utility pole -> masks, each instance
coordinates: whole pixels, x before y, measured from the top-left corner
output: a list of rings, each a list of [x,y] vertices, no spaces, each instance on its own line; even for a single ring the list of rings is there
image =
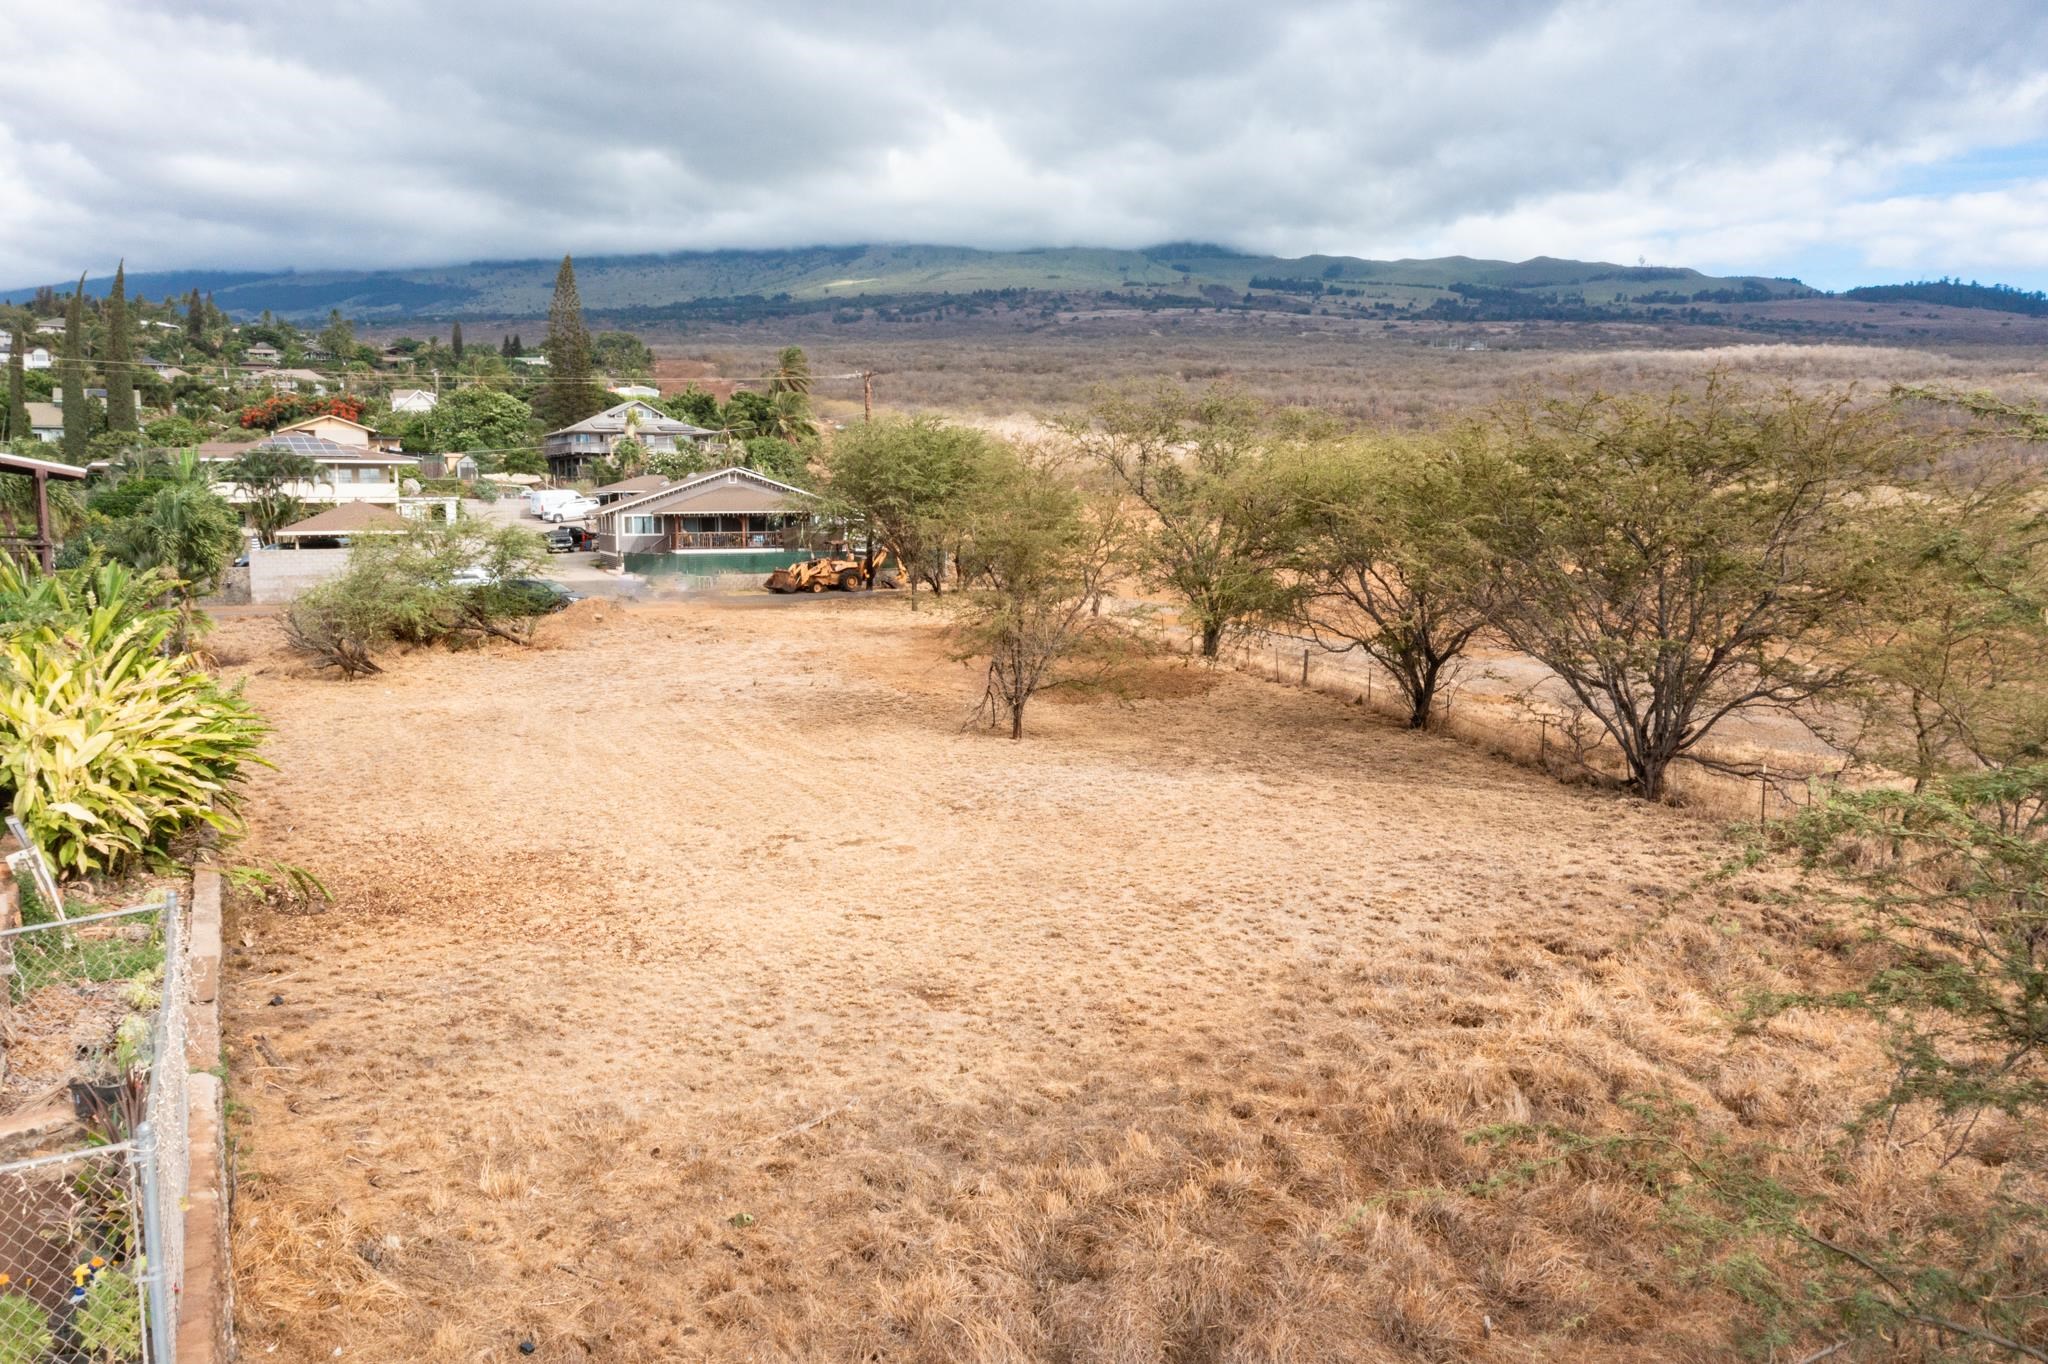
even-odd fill
[[[863,386],[864,423],[871,423],[872,417],[872,402],[874,370],[864,370],[861,375]]]

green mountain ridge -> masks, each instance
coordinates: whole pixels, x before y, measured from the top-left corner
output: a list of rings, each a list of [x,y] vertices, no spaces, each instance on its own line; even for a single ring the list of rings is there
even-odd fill
[[[826,307],[834,302],[1003,291],[1043,294],[1219,295],[1266,287],[1286,293],[1356,291],[1412,308],[1448,292],[1547,291],[1592,302],[1627,304],[1719,291],[1748,298],[1802,296],[1814,292],[1796,280],[1711,276],[1689,268],[1632,266],[1541,257],[1519,262],[1453,257],[1383,261],[1324,255],[1289,258],[1249,254],[1205,243],[1181,242],[1134,250],[1077,247],[998,251],[935,245],[859,245],[587,257],[576,262],[584,307],[595,314],[656,314],[705,301],[756,298]],[[487,318],[511,320],[545,315],[557,261],[534,259],[373,271],[193,271],[129,273],[128,290],[155,298],[199,288],[230,313],[249,317],[267,311],[293,321],[322,319],[333,309],[358,320]],[[0,290],[0,297],[24,302],[36,289]],[[104,293],[105,280],[88,280],[88,293]]]

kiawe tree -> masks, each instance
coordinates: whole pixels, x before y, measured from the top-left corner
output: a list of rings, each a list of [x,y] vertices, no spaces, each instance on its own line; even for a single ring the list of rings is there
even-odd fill
[[[999,446],[990,452],[967,502],[960,557],[962,582],[967,585],[959,638],[965,655],[987,658],[980,712],[993,728],[1007,727],[1011,740],[1022,739],[1027,705],[1037,694],[1075,679],[1061,675],[1061,666],[1090,635],[1107,628],[1094,609],[1121,552],[1126,521],[1115,498],[1085,499],[1068,471]]]
[[[929,416],[906,420],[886,419],[848,429],[833,440],[827,462],[826,489],[830,498],[894,555],[909,577],[913,610],[920,582],[931,587],[935,595],[943,593],[948,557],[956,553],[967,522],[969,494],[995,457],[994,441],[977,429],[947,424]]]
[[[138,429],[131,321],[127,305],[125,281],[125,264],[119,263],[108,294],[105,318],[105,352],[102,366],[105,376],[107,423],[109,431],[134,434]]]
[[[534,401],[534,412],[548,431],[563,428],[605,409],[608,397],[594,381],[592,340],[584,319],[571,256],[565,255],[559,268],[550,307],[548,331],[543,351],[548,363],[539,398]]]
[[[1266,433],[1260,430],[1258,407],[1247,398],[1224,390],[1193,394],[1171,383],[1147,392],[1118,388],[1098,393],[1088,419],[1067,425],[1074,443],[1145,509],[1134,533],[1133,557],[1144,579],[1179,598],[1204,658],[1216,658],[1225,633],[1260,617],[1284,614],[1293,599],[1293,588],[1281,576],[1291,552],[1285,499],[1272,472]]]
[[[1644,798],[1663,798],[1672,764],[1690,756],[1716,726],[1739,711],[1793,711],[1851,682],[1855,672],[1833,647],[1860,631],[1873,588],[1872,491],[1899,474],[1907,452],[1886,408],[1856,406],[1847,398],[1755,397],[1716,376],[1701,391],[1621,398],[1599,395],[1513,402],[1499,410],[1492,427],[1507,468],[1475,537],[1496,585],[1489,621],[1513,647],[1542,663],[1621,750],[1631,785]]]
[[[1497,578],[1466,551],[1471,528],[1483,511],[1488,457],[1483,445],[1470,441],[1388,439],[1304,447],[1282,466],[1280,476],[1296,527],[1293,569],[1302,591],[1296,607],[1301,622],[1325,647],[1358,648],[1387,672],[1408,704],[1410,728],[1427,727],[1437,699],[1485,624]]]

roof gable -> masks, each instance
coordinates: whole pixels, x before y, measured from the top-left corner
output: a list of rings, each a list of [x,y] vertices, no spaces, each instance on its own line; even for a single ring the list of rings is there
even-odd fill
[[[279,530],[276,534],[297,536],[354,533],[399,533],[411,528],[405,518],[386,508],[362,501],[339,504]]]
[[[641,514],[676,514],[686,512],[692,502],[735,487],[759,494],[760,510],[776,510],[816,500],[814,494],[743,467],[732,467],[696,475],[656,492],[618,502],[600,510],[600,517],[620,513]],[[718,506],[706,510],[733,511],[739,507]]]
[[[632,415],[637,429],[654,433],[695,438],[712,435],[711,431],[674,419],[643,400],[634,399],[606,409],[580,421],[547,434],[552,436],[571,433],[612,434],[628,430],[628,414]]]

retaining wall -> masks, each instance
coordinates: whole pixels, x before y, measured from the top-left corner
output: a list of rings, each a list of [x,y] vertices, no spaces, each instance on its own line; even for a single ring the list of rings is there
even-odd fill
[[[248,600],[259,604],[288,602],[307,589],[340,575],[347,566],[350,551],[345,548],[330,549],[260,550],[250,556]]]
[[[218,869],[203,865],[195,869],[187,947],[189,991],[187,1063],[190,1067],[188,1133],[190,1168],[184,1228],[184,1277],[175,1347],[177,1364],[224,1364],[234,1358],[232,1331],[233,1298],[229,1238],[231,1195],[225,1133],[219,993],[222,960],[221,881]]]

